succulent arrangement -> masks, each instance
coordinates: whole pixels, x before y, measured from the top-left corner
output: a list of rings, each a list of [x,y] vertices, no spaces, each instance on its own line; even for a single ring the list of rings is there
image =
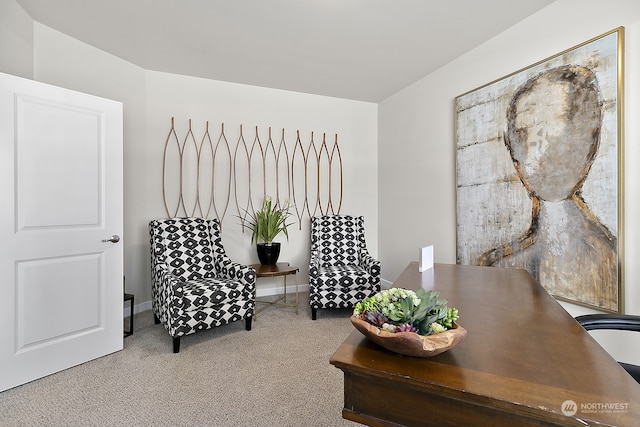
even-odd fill
[[[401,288],[383,290],[372,296],[357,303],[354,308],[353,315],[381,329],[392,333],[403,332],[414,332],[420,335],[433,335],[451,329],[454,323],[459,317],[457,308],[447,308],[447,300],[439,299],[439,292],[421,289],[414,291]]]

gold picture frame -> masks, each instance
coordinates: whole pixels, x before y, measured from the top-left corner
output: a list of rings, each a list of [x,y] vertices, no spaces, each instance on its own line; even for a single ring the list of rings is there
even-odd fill
[[[457,253],[457,263],[527,269],[549,293],[558,299],[607,312],[624,312],[622,263],[623,257],[623,51],[624,28],[620,27],[455,98]]]

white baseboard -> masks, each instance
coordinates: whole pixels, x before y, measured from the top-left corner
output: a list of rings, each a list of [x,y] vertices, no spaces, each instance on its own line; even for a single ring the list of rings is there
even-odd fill
[[[257,286],[256,296],[259,297],[269,296],[276,295],[281,295],[283,292],[283,287],[280,283],[280,285],[269,286],[265,287],[261,286]],[[308,284],[299,284],[298,287],[298,292],[306,292],[310,289]],[[287,284],[287,294],[289,295],[295,292],[295,284]]]
[[[276,286],[268,286],[266,287],[258,286],[256,294],[257,297],[262,297],[282,294],[283,290],[283,285],[278,285]],[[136,303],[134,306],[134,314],[146,311],[152,309],[152,301],[146,301],[141,303]],[[308,292],[309,288],[309,284],[300,284],[298,287],[298,292]],[[128,317],[130,313],[130,309],[128,303],[127,303],[123,310],[123,317]],[[288,295],[295,292],[295,284],[288,284],[287,289]]]
[[[146,301],[138,304],[134,304],[134,314],[137,314],[152,309],[152,302],[150,301]],[[130,311],[130,309],[128,303],[127,303],[123,309],[123,317],[129,317]]]
[[[258,286],[257,292],[257,297],[262,297],[282,294],[283,289],[283,285],[277,285],[273,286]],[[153,309],[151,301],[146,301],[134,305],[134,314]],[[388,289],[393,286],[393,282],[381,279],[381,289]],[[297,287],[299,292],[308,292],[309,288],[309,284],[301,284]],[[295,285],[288,284],[287,288],[288,294],[295,292]],[[123,317],[128,317],[130,312],[128,305],[123,310]]]

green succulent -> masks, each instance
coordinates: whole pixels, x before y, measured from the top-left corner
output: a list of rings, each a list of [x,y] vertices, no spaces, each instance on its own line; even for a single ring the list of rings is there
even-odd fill
[[[434,334],[453,327],[453,323],[458,319],[458,309],[447,307],[447,300],[439,298],[439,292],[421,289],[414,291],[401,288],[391,288],[380,292],[355,304],[353,314],[366,320],[379,318],[372,313],[377,313],[386,318],[392,324],[397,326],[408,325],[422,335]]]

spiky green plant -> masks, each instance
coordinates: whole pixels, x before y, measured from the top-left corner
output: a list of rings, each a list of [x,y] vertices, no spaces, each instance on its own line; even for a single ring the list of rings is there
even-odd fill
[[[252,231],[252,242],[257,242],[272,243],[276,236],[282,232],[288,240],[288,231],[287,227],[293,223],[287,223],[288,216],[291,216],[290,210],[290,201],[287,199],[282,207],[280,207],[272,201],[271,197],[266,196],[261,209],[253,213],[246,211],[246,216],[244,219],[244,225]]]

